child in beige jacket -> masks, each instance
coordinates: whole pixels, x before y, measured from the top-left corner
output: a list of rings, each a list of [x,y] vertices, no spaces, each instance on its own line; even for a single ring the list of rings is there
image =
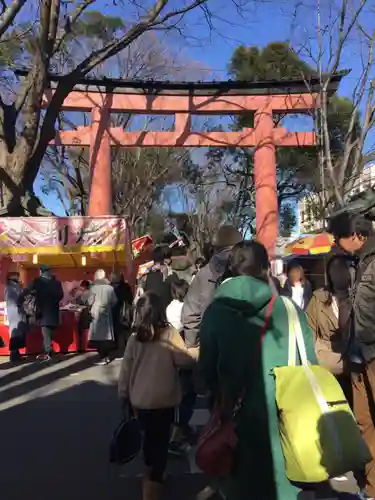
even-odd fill
[[[144,434],[143,452],[146,469],[146,474],[143,486],[143,500],[159,500],[161,493],[161,489],[167,461],[170,434],[174,419],[175,409],[181,402],[182,394],[178,372],[179,367],[191,366],[197,361],[199,354],[198,348],[187,349],[178,331],[173,328],[167,321],[165,310],[159,297],[155,293],[147,292],[138,301],[136,305],[132,334],[127,344],[121,368],[118,389],[120,398],[129,402],[135,410]]]

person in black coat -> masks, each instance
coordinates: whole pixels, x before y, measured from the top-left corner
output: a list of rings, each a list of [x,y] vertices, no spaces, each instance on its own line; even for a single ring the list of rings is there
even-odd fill
[[[21,307],[26,296],[29,294],[35,295],[36,301],[36,319],[41,327],[43,337],[44,351],[38,358],[42,361],[49,361],[53,352],[52,341],[55,330],[60,326],[60,302],[63,298],[64,294],[61,282],[56,279],[48,265],[42,264],[40,267],[40,276],[33,280],[28,286],[24,288],[19,297],[18,303]]]
[[[134,296],[131,287],[127,281],[125,281],[123,274],[116,275],[114,272],[110,278],[110,282],[115,292],[117,298],[117,302],[113,308],[112,312],[114,325],[115,341],[118,349],[120,348],[119,341],[121,339],[125,340],[126,334],[130,332],[132,321],[132,308]]]

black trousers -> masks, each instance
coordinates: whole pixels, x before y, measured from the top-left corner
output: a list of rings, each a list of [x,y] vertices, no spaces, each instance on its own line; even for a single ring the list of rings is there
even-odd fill
[[[163,478],[167,463],[169,441],[171,432],[171,428],[174,421],[175,408],[165,408],[167,409],[143,410],[137,410],[137,414],[140,425],[144,433],[143,452],[145,466],[151,469],[149,479],[154,482],[163,483]]]
[[[52,346],[53,337],[56,327],[46,326],[42,326],[41,328],[43,339],[44,353],[50,356],[53,351],[53,344]]]
[[[181,369],[179,373],[183,394],[183,397],[179,408],[178,415],[178,424],[181,428],[186,429],[189,425],[189,423],[193,415],[197,397],[197,395],[195,390],[193,370],[185,370]]]

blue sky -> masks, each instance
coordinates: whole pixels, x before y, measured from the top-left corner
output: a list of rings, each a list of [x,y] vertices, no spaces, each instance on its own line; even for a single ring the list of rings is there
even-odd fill
[[[244,12],[240,16],[231,0],[211,0],[209,4],[214,14],[213,23],[213,29],[210,33],[201,12],[191,12],[187,18],[184,30],[186,37],[182,37],[174,32],[164,33],[159,31],[159,36],[174,50],[180,51],[181,57],[202,63],[207,70],[205,71],[206,79],[226,79],[228,63],[234,50],[239,44],[264,46],[273,41],[282,41],[289,40],[297,47],[315,23],[315,13],[313,9],[316,0],[305,0],[313,3],[304,10],[300,10],[293,22],[291,16],[293,0],[266,0],[258,2],[249,2]],[[101,10],[110,15],[131,19],[132,13],[127,1],[117,0],[115,7],[112,0],[98,0],[95,6],[96,10]],[[359,70],[358,58],[349,53],[342,65],[353,69],[352,74],[345,78],[340,91],[341,95],[349,95],[354,84]],[[40,183],[37,182],[36,190],[48,207],[60,214],[62,208],[56,197],[49,195],[48,198],[40,192]],[[142,0],[142,6],[149,4],[152,0]],[[181,5],[183,0],[173,0],[177,5]],[[245,0],[237,0],[239,4]]]

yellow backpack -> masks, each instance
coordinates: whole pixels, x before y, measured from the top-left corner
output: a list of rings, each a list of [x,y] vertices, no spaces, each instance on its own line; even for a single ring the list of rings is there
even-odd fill
[[[289,345],[288,366],[274,368],[276,383],[276,400],[279,412],[279,427],[281,443],[285,460],[286,474],[290,481],[304,483],[318,483],[354,470],[361,469],[372,458],[363,440],[349,405],[337,380],[329,371],[319,365],[311,365],[308,361],[298,313],[292,301],[283,297],[284,304],[288,313]],[[298,350],[301,365],[295,365]]]

